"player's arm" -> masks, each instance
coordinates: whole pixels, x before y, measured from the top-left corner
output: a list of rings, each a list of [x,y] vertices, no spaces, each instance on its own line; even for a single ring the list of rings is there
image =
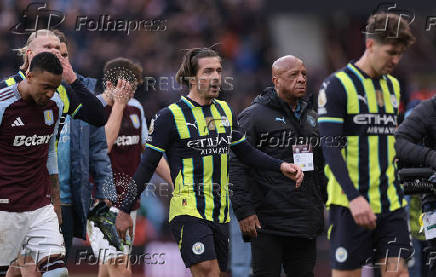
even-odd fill
[[[171,186],[174,191],[174,185],[171,178],[170,170],[169,165],[165,157],[162,157],[158,164],[156,168],[156,172],[166,183],[171,185]]]
[[[230,195],[233,210],[239,222],[240,228],[242,233],[254,237],[258,236],[256,228],[262,228],[255,212],[254,204],[252,200],[250,192],[248,188],[249,186],[248,178],[249,174],[249,169],[245,164],[241,163],[235,154],[231,151],[229,162],[229,187],[232,192]],[[238,119],[241,129],[245,131],[246,141],[252,145],[256,145],[257,135],[251,108],[247,108],[239,115]]]
[[[60,187],[58,173],[58,168],[56,148],[56,134],[58,133],[59,123],[59,119],[58,118],[54,130],[49,142],[49,148],[47,162],[47,168],[49,176],[51,197],[51,201],[54,207],[54,209],[58,217],[59,223],[60,225],[62,222],[62,217],[60,195]],[[63,107],[61,102],[58,101],[59,114],[59,118]]]
[[[59,224],[62,224],[62,215],[61,208],[60,193],[60,189],[59,178],[58,174],[51,174],[49,176],[51,188],[51,201],[54,207],[54,209],[58,217]]]
[[[90,126],[89,147],[89,156],[90,172],[93,177],[96,188],[96,193],[95,198],[104,200],[108,199],[112,202],[116,202],[116,195],[117,195],[114,182],[112,180],[112,172],[111,163],[109,157],[107,153],[107,146],[104,127],[100,127]]]
[[[146,150],[141,154],[141,161],[133,177],[133,185],[137,188],[136,193],[136,197],[125,198],[119,209],[127,213],[130,212],[131,207],[135,199],[143,192],[161,160],[163,155],[169,147],[174,139],[175,131],[173,116],[171,112],[168,108],[164,108],[154,117],[152,124],[154,125],[153,132],[150,132],[147,138]]]
[[[347,197],[349,201],[351,201],[360,195],[358,191],[354,186],[352,181],[349,175],[345,161],[341,153],[341,147],[338,147],[340,139],[344,137],[343,124],[346,113],[346,103],[347,95],[345,90],[339,80],[335,77],[331,77],[323,83],[319,93],[320,94],[319,98],[325,98],[325,100],[319,100],[319,116],[318,120],[319,124],[320,136],[325,139],[321,140],[324,157],[326,162],[330,167],[336,179],[339,183]]]
[[[102,126],[107,122],[107,117],[102,102],[86,88],[84,84],[77,78],[72,84],[65,86],[66,96],[61,98],[63,99],[65,106],[64,112],[72,116],[72,118],[82,120],[92,125],[97,126]]]
[[[107,88],[112,92],[110,92],[113,96],[113,104],[111,113],[107,122],[105,126],[106,139],[108,147],[108,153],[110,153],[112,148],[118,137],[119,132],[123,116],[123,112],[129,100],[128,96],[130,93],[131,87],[127,81],[119,79],[116,88],[112,89],[113,88]]]
[[[281,160],[272,157],[258,150],[249,144],[246,139],[244,132],[240,127],[237,120],[237,116],[233,115],[234,120],[233,120],[231,149],[236,155],[239,160],[247,166],[255,168],[259,170],[266,170],[277,171],[297,182],[295,186],[299,187],[303,179],[304,175],[300,167],[296,165],[287,163]]]
[[[319,124],[320,136],[322,137],[321,144],[325,160],[342,189],[346,195],[350,203],[350,209],[356,223],[362,226],[371,228],[375,227],[375,216],[371,209],[367,200],[359,194],[358,190],[354,186],[349,174],[345,161],[341,153],[341,144],[343,140],[344,133],[343,128],[344,119],[346,114],[347,100],[347,95],[345,89],[336,77],[329,77],[323,84],[320,90],[318,102],[319,116],[318,120]],[[320,100],[325,97],[325,101]]]
[[[155,171],[166,183],[171,185],[174,190],[174,186],[171,178],[169,165],[165,157],[162,157],[158,164],[158,165]],[[141,124],[142,128],[141,133],[141,143],[143,147],[144,151],[146,148],[146,142],[148,135],[148,130],[144,111],[142,107],[143,106],[140,106],[141,116]],[[152,130],[153,128],[154,130],[154,122],[152,127],[151,125]]]
[[[435,114],[435,99],[431,99],[420,103],[400,125],[395,134],[396,140],[395,146],[397,157],[403,162],[431,167],[436,169],[436,151],[421,144],[422,140],[428,135],[428,130],[432,130],[431,126],[436,123],[432,122]]]
[[[104,111],[104,107],[101,101],[96,96],[92,94],[77,76],[78,75],[74,72],[68,59],[59,55],[58,57],[63,67],[63,79],[67,84],[65,88],[65,96],[61,91],[61,98],[64,103],[64,111],[70,115],[75,119],[80,119],[90,124],[97,126],[102,126],[106,123],[107,119],[106,113]]]
[[[129,215],[132,205],[139,195],[143,192],[146,187],[147,182],[150,180],[163,155],[170,145],[173,139],[174,131],[175,125],[174,127],[171,111],[167,108],[165,108],[156,115],[151,124],[154,124],[154,131],[148,134],[146,148],[141,157],[141,161],[133,177],[131,186],[136,188],[136,194],[131,197],[125,197],[122,202],[119,208],[120,210],[117,217],[116,227],[122,238],[128,229],[132,231],[132,222]]]

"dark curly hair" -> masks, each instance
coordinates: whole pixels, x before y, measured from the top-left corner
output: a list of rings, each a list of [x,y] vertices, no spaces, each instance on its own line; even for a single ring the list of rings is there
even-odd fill
[[[32,72],[37,71],[48,72],[52,73],[56,75],[61,75],[63,72],[63,68],[58,58],[53,54],[49,52],[41,52],[33,57],[31,62],[30,64],[29,71]]]

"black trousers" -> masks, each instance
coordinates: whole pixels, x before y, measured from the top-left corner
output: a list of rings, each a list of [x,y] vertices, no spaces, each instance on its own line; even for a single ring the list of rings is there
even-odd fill
[[[280,277],[282,265],[287,276],[298,277],[310,277],[314,276],[313,270],[316,262],[316,239],[309,239],[294,237],[290,237],[258,233],[257,238],[252,240],[251,244],[253,268],[253,276],[258,277]]]

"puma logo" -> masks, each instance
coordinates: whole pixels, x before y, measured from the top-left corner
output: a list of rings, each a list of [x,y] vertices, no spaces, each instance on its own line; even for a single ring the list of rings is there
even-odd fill
[[[367,100],[366,97],[362,96],[363,95],[358,95],[358,99],[362,101],[366,104],[367,104]]]
[[[281,117],[276,117],[275,119],[276,121],[280,121],[284,123],[282,124],[286,124],[284,117],[280,118]]]

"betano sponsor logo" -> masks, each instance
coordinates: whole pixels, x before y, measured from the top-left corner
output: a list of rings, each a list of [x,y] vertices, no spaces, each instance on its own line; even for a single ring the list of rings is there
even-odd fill
[[[140,140],[140,138],[137,134],[136,136],[120,136],[118,137],[116,142],[117,146],[128,146],[138,144]]]
[[[30,147],[31,146],[37,146],[43,144],[48,144],[52,135],[49,135],[41,136],[34,134],[36,135],[30,136],[21,135],[19,136],[15,136],[13,144],[13,146],[17,147],[24,146]]]

